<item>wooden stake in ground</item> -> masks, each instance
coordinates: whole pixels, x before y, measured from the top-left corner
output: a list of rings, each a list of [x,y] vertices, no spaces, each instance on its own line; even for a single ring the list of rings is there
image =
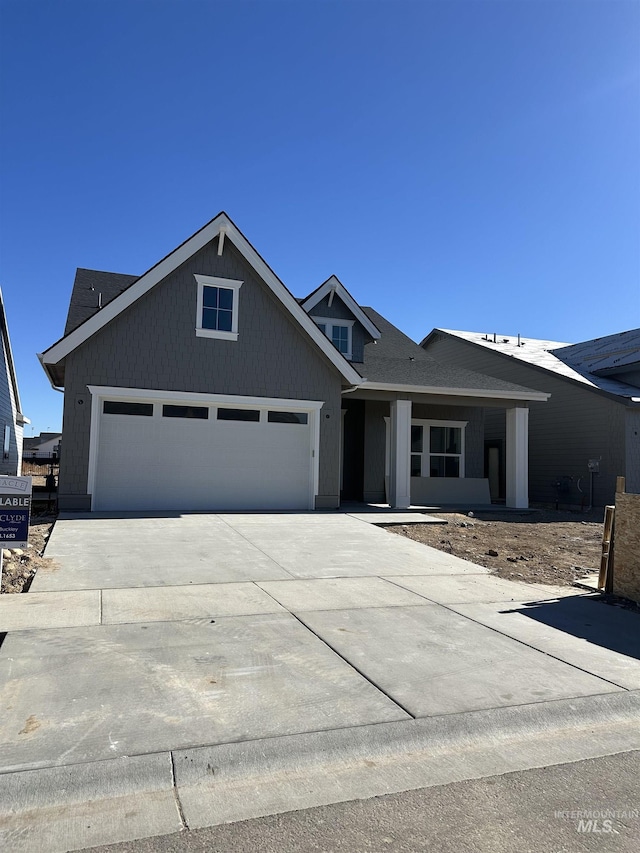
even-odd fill
[[[611,551],[612,549],[613,529],[615,513],[615,506],[606,506],[605,511],[602,546],[602,553],[598,583],[598,589],[604,589],[607,584]]]

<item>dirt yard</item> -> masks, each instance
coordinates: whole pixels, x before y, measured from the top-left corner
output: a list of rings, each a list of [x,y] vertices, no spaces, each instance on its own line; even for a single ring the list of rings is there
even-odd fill
[[[478,513],[472,516],[455,513],[437,513],[433,516],[441,518],[446,524],[415,524],[389,527],[393,532],[486,567],[500,577],[523,582],[568,585],[585,576],[599,571],[603,525],[603,509],[586,514],[549,510],[537,510],[522,513],[506,512]]]
[[[55,516],[50,514],[40,514],[32,513],[31,520],[29,542],[31,547],[22,549],[4,549],[4,554],[1,589],[1,593],[19,593],[27,590],[38,568],[52,562],[42,557],[43,552],[55,520]]]

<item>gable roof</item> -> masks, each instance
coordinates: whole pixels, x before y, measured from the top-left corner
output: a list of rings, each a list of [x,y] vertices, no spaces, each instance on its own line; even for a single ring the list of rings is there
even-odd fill
[[[0,287],[0,332],[2,336],[3,350],[8,372],[8,378],[10,382],[13,393],[13,399],[16,410],[16,419],[17,423],[22,425],[30,423],[29,419],[24,416],[21,405],[16,372],[11,346],[2,292]]]
[[[53,384],[55,377],[49,368],[60,363],[65,357],[163,280],[178,267],[207,244],[217,237],[230,239],[249,264],[348,383],[354,385],[361,382],[361,376],[324,335],[285,286],[226,214],[223,211],[140,277],[135,278],[118,294],[74,328],[69,331],[58,341],[38,356]]]
[[[460,396],[473,396],[528,400],[546,401],[550,395],[517,384],[454,366],[436,359],[372,308],[368,307],[362,309],[381,332],[379,340],[364,346],[364,363],[359,369],[366,379],[361,388],[411,390],[417,393],[435,393]]]
[[[301,301],[303,309],[308,312],[328,295],[330,300],[332,299],[331,293],[337,295],[366,330],[374,340],[379,339],[381,335],[380,331],[358,304],[336,276],[333,275]]]
[[[605,376],[600,376],[588,370],[589,360],[581,361],[577,354],[580,350],[573,349],[584,345],[574,345],[560,342],[516,336],[487,334],[476,332],[436,328],[423,339],[421,346],[425,345],[434,335],[441,334],[460,339],[495,353],[501,357],[512,358],[534,367],[600,391],[630,400],[632,402],[640,402],[640,388]],[[575,362],[570,360],[573,351]],[[594,344],[595,340],[584,344]]]
[[[64,332],[65,336],[77,328],[90,317],[110,302],[136,280],[139,276],[77,268]]]

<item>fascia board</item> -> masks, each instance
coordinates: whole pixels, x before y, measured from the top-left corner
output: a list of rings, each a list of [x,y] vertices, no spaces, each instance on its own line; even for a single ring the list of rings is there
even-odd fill
[[[222,227],[228,224],[228,218],[221,214],[144,274],[124,291],[68,335],[42,353],[43,362],[55,364],[83,343],[146,293],[209,242],[216,237]]]
[[[362,310],[336,276],[332,276],[302,303],[302,308],[307,312],[320,302],[332,289],[335,289],[336,293],[358,320],[374,339],[379,339],[382,334]]]
[[[142,276],[127,289],[67,336],[42,353],[42,364],[56,364],[116,317],[217,236],[222,228],[248,262],[305,330],[342,375],[347,382],[353,385],[362,382],[362,377],[338,351],[307,315],[291,294],[228,217],[221,213],[205,226]]]
[[[89,385],[87,387],[91,395],[101,398],[108,397],[130,400],[163,401],[170,399],[175,401],[235,405],[239,407],[284,408],[289,410],[312,411],[318,411],[325,405],[324,401],[234,395],[197,392],[190,392],[110,386],[101,386]]]
[[[238,229],[231,222],[227,234],[248,262],[268,285],[284,305],[349,383],[355,385],[362,383],[362,377],[350,364],[318,328],[289,291]]]
[[[529,391],[514,391],[466,388],[430,386],[417,386],[391,383],[365,382],[360,385],[360,390],[369,390],[392,391],[407,393],[435,394],[448,396],[471,397],[528,401],[545,402],[549,399],[551,395],[543,392]]]

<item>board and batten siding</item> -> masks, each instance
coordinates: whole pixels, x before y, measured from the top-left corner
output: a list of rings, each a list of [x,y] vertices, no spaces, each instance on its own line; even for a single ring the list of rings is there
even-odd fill
[[[580,384],[460,339],[439,334],[424,348],[438,360],[550,394],[548,402],[529,402],[529,495],[532,502],[555,503],[559,495],[555,484],[560,481],[568,485],[568,491],[560,493],[560,502],[580,505],[583,498],[578,488],[579,481],[585,503],[589,503],[589,459],[599,459],[599,472],[593,476],[593,505],[602,506],[613,502],[616,478],[627,471],[627,433],[633,430],[627,426],[625,405]],[[485,440],[505,438],[505,416],[503,410],[485,409]]]
[[[88,385],[144,389],[324,401],[320,414],[320,458],[318,507],[336,507],[339,502],[339,455],[341,392],[342,382],[339,374],[227,239],[222,256],[218,257],[216,238],[67,357],[65,370],[64,441],[61,454],[60,503],[63,508],[89,508],[87,490],[91,405]],[[239,334],[237,342],[201,337],[195,335],[197,287],[195,274],[214,276],[243,281],[239,296]]]

